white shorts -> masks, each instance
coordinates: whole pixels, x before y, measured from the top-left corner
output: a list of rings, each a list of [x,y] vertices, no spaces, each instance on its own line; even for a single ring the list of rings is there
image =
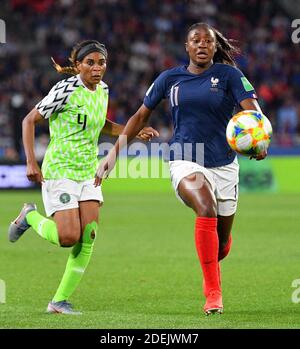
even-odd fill
[[[229,216],[235,213],[237,208],[238,194],[239,170],[239,165],[236,157],[236,159],[228,165],[212,168],[205,168],[193,162],[182,160],[177,160],[169,162],[171,180],[177,196],[180,201],[184,203],[178,193],[178,186],[181,180],[185,177],[197,172],[202,173],[210,184],[217,200],[217,214],[221,216]]]
[[[83,181],[76,181],[69,179],[49,179],[42,183],[42,194],[45,211],[47,216],[51,216],[53,214],[58,211],[69,209],[78,208],[79,206],[79,202],[82,201],[94,200],[99,201],[101,205],[103,201],[101,186],[93,187],[94,179],[87,180]]]

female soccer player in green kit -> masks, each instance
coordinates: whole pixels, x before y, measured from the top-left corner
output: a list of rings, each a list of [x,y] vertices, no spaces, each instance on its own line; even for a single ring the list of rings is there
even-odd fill
[[[38,213],[36,205],[32,203],[25,204],[19,215],[10,225],[8,235],[11,242],[16,242],[30,226],[43,238],[56,245],[64,247],[73,247],[69,257],[63,277],[52,301],[48,304],[47,312],[51,313],[76,314],[82,314],[74,310],[68,300],[78,285],[89,262],[92,252],[98,228],[99,207],[103,202],[101,187],[94,187],[94,178],[97,168],[98,140],[100,132],[115,136],[119,135],[123,130],[124,126],[112,122],[106,119],[108,102],[108,87],[102,80],[107,65],[107,51],[104,45],[95,40],[88,40],[77,44],[72,50],[70,60],[72,65],[68,67],[62,67],[55,63],[55,67],[58,72],[72,74],[72,77],[58,82],[44,99],[37,104],[23,120],[23,140],[27,163],[27,176],[30,181],[41,183],[43,200],[47,217],[53,216],[53,220],[47,218]],[[42,171],[37,163],[34,152],[34,140],[35,124],[43,119],[49,119],[50,137],[50,142],[43,161]],[[145,127],[139,134],[139,138],[143,140],[150,140],[153,135],[158,135],[157,131],[149,127]]]

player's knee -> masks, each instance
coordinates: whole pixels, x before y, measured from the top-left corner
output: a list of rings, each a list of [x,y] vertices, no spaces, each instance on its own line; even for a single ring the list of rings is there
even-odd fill
[[[198,206],[196,212],[197,216],[204,217],[213,218],[217,217],[217,211],[215,207],[211,206]]]
[[[84,229],[82,237],[82,242],[84,243],[93,245],[96,239],[97,232],[98,228],[98,226],[97,222],[93,221],[92,222],[87,224]]]
[[[72,230],[65,230],[65,231],[59,234],[59,238],[60,246],[63,247],[71,247],[75,245],[80,239],[80,231]]]
[[[206,181],[204,179],[204,183],[202,189],[194,192],[194,194],[192,197],[192,206],[197,216],[203,217],[207,217],[212,218],[217,217],[217,203],[213,192],[212,191],[210,184]]]
[[[194,209],[198,217],[207,217],[212,218],[217,217],[217,205],[215,201],[216,200],[210,200],[208,201],[203,201],[197,202]]]
[[[75,236],[72,235],[70,236],[67,235],[59,238],[60,246],[63,247],[71,247],[75,245],[79,240],[79,238]]]

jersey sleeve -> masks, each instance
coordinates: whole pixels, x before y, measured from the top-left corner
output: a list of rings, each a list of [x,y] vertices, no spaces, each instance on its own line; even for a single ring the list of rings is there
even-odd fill
[[[238,104],[245,99],[249,98],[253,98],[257,99],[257,96],[254,88],[248,80],[240,70],[236,68],[232,68],[230,72],[229,81],[229,86],[236,102]]]
[[[109,94],[109,88],[107,84],[105,82],[101,81],[100,80],[100,85],[104,91],[105,91],[108,96]]]
[[[71,94],[79,85],[77,79],[72,78],[66,79],[59,82],[49,91],[48,95],[43,98],[39,103],[34,106],[44,118],[47,119],[53,114],[62,110],[67,103],[68,99]]]
[[[162,73],[157,77],[157,78],[152,84],[147,91],[143,102],[146,107],[151,110],[153,110],[159,103],[162,99],[166,98],[166,87],[167,85],[166,80],[167,76],[167,72],[166,71]]]

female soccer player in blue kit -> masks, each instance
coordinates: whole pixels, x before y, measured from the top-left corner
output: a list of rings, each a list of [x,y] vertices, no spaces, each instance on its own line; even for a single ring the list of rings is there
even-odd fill
[[[223,312],[223,308],[219,262],[228,255],[231,245],[231,231],[238,200],[238,177],[239,167],[235,153],[231,150],[226,140],[226,127],[234,112],[235,107],[239,106],[243,109],[257,110],[261,112],[254,89],[242,72],[236,68],[232,55],[236,50],[223,35],[214,28],[204,23],[196,23],[188,29],[185,47],[189,57],[189,64],[164,71],[158,77],[147,91],[143,104],[129,120],[121,135],[127,136],[127,143],[132,140],[148,121],[152,111],[162,99],[168,98],[174,127],[174,134],[169,143],[183,146],[187,143],[192,144],[192,152],[188,154],[175,151],[169,159],[171,180],[178,198],[196,213],[195,229],[195,243],[203,274],[203,289],[206,300],[204,310],[206,314]],[[99,185],[103,177],[111,171],[115,163],[116,155],[124,144],[120,137],[112,150],[99,166],[94,185]],[[204,155],[199,157],[197,153],[197,144],[204,144]],[[267,153],[257,155],[256,160],[262,160]]]

